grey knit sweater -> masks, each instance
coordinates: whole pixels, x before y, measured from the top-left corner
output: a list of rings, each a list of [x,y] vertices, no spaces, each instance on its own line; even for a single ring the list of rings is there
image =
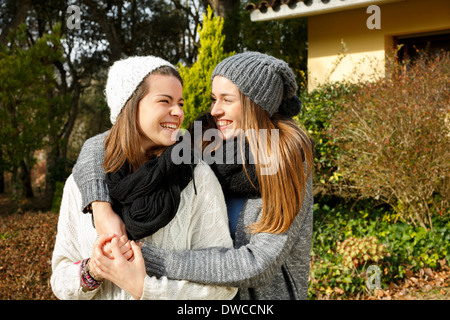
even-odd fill
[[[269,299],[306,299],[307,295],[313,221],[313,194],[312,176],[307,180],[304,202],[301,210],[292,223],[288,231],[282,234],[259,233],[255,234],[249,233],[247,227],[260,219],[262,203],[262,199],[247,199],[240,214],[235,235],[234,249],[218,248],[211,248],[200,250],[168,251],[144,244],[142,250],[148,274],[166,276],[173,279],[182,279],[201,283],[240,287],[237,298],[242,299],[262,300]],[[90,203],[94,201],[111,201],[109,197],[102,165],[104,154],[104,140],[106,132],[90,139],[85,142],[73,171],[74,178],[81,192],[83,200],[83,209]]]

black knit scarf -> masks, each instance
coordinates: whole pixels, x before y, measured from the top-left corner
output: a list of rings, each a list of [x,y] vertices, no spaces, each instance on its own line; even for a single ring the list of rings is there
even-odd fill
[[[180,193],[188,184],[193,178],[193,173],[195,164],[174,164],[171,157],[172,150],[180,141],[165,150],[160,156],[150,160],[139,167],[135,172],[131,172],[127,163],[117,173],[107,173],[106,180],[113,203],[113,209],[122,219],[125,223],[129,239],[141,239],[154,233],[169,223],[173,218],[177,212],[180,200]]]
[[[246,139],[243,146],[240,137],[236,137],[227,141],[222,141],[218,144],[219,148],[216,152],[212,152],[211,157],[218,160],[210,165],[221,185],[224,193],[230,196],[249,197],[251,198],[260,197],[259,185],[257,177],[255,165],[250,163],[249,145]],[[202,134],[208,130],[215,127],[214,119],[208,111],[197,117],[195,121],[201,121]],[[201,141],[194,141],[195,133],[194,121],[189,128],[191,139],[191,145],[196,147],[196,150],[200,148]],[[226,152],[228,143],[233,143],[233,152]],[[241,148],[244,150],[244,160],[242,160]],[[247,174],[242,166],[244,161]]]
[[[260,197],[259,185],[256,172],[255,165],[250,163],[249,158],[250,160],[249,146],[247,142],[242,146],[239,138],[235,138],[227,141],[224,141],[222,147],[217,150],[216,152],[221,155],[221,161],[217,161],[210,165],[220,183],[225,194],[231,196],[242,196],[251,198]],[[233,152],[226,152],[228,143],[233,143]],[[241,148],[244,148],[244,161],[242,158]],[[243,163],[245,163],[246,172],[244,169]]]

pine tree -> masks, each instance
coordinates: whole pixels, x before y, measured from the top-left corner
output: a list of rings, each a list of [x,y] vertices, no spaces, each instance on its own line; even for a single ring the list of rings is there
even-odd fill
[[[221,61],[234,53],[224,53],[223,46],[226,37],[222,33],[224,23],[223,18],[214,16],[212,8],[208,7],[206,15],[203,15],[203,28],[198,27],[200,47],[197,60],[190,68],[179,65],[180,73],[184,81],[183,94],[185,102],[185,118],[182,126],[186,129],[193,120],[202,112],[209,110],[211,102],[210,94],[211,92],[211,75],[216,65]]]

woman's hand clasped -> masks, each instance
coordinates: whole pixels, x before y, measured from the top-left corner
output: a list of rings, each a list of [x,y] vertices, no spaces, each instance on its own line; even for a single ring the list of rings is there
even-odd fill
[[[121,288],[129,293],[134,299],[138,299],[142,296],[145,277],[146,276],[145,265],[140,246],[133,241],[127,241],[125,236],[120,237],[113,234],[106,234],[98,237],[94,244],[93,251],[90,261],[90,268],[97,277],[111,281]],[[106,245],[107,249],[105,250]]]
[[[134,258],[133,249],[132,251],[131,243],[127,238],[126,236],[121,236],[115,235],[116,238],[118,238],[118,245],[122,254],[125,259],[132,261]],[[112,250],[110,241],[106,241],[108,242],[103,243],[102,249],[103,255],[104,255],[110,259],[113,259]]]

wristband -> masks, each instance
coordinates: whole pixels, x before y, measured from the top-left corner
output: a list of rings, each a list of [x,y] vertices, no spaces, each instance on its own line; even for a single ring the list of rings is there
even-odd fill
[[[90,258],[89,258],[81,260],[80,272],[81,286],[84,292],[91,291],[92,291],[98,288],[103,282],[103,280],[99,280],[95,279],[89,271],[89,262]]]

